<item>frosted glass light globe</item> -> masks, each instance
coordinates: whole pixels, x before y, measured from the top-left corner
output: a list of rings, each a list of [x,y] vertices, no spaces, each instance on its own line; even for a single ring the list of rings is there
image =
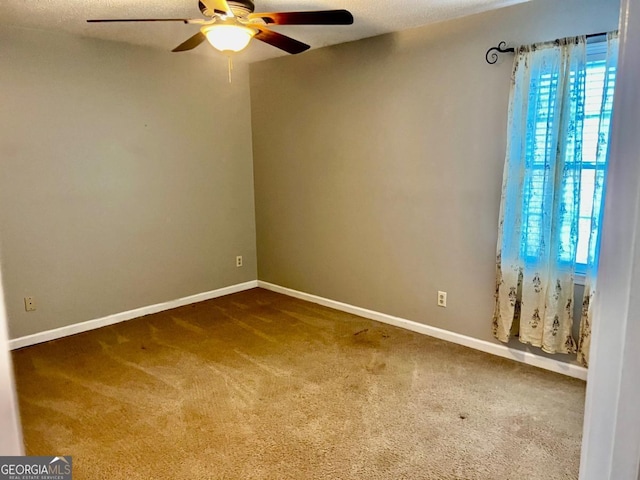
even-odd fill
[[[218,24],[205,27],[202,30],[210,44],[219,51],[224,52],[238,52],[244,49],[249,43],[251,39],[256,33],[253,29],[237,24]]]

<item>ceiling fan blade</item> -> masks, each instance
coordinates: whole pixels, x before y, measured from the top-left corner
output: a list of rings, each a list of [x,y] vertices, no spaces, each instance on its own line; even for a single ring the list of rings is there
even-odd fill
[[[204,4],[207,9],[215,12],[219,14],[222,14],[233,17],[234,15],[226,0],[200,0],[201,3]]]
[[[313,11],[297,12],[253,13],[247,16],[250,20],[258,18],[264,20],[267,24],[284,25],[349,25],[354,23],[353,15],[348,11],[344,9],[340,10]]]
[[[253,37],[271,45],[292,54],[297,54],[307,50],[310,46],[299,41],[268,29],[258,25],[251,25],[251,27],[257,29],[258,33]]]
[[[170,19],[90,19],[86,21],[89,23],[97,23],[118,22],[170,22],[179,21],[185,23],[189,23],[193,20],[184,18],[174,18]]]
[[[201,32],[199,32],[194,35],[178,46],[171,51],[174,52],[180,52],[190,50],[200,45],[207,37]]]

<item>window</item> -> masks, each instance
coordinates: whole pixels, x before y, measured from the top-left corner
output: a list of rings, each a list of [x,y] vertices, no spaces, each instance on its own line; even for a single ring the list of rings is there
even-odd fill
[[[564,188],[561,194],[567,198],[565,204],[574,205],[579,209],[579,220],[577,232],[569,219],[560,223],[560,243],[557,254],[560,261],[571,262],[571,239],[577,235],[576,262],[576,272],[584,275],[590,246],[589,240],[592,227],[592,210],[599,211],[601,207],[600,196],[595,194],[595,184],[602,185],[604,181],[606,163],[606,155],[598,155],[598,149],[607,146],[611,113],[611,101],[603,102],[603,98],[612,98],[615,76],[615,66],[606,71],[606,42],[587,44],[587,66],[584,80],[585,104],[580,106],[583,124],[576,126],[574,143],[569,143],[565,158],[570,171],[564,181]],[[532,260],[539,258],[544,248],[544,204],[552,200],[547,197],[552,189],[544,187],[549,178],[545,170],[549,168],[545,159],[550,156],[557,143],[547,128],[552,116],[556,114],[555,102],[562,100],[555,97],[558,83],[557,76],[550,74],[541,77],[536,87],[537,101],[533,119],[528,125],[526,150],[528,177],[524,184],[525,210],[523,217],[521,256]],[[577,81],[574,71],[569,81],[573,95],[582,83]],[[574,154],[581,143],[582,161],[580,166],[580,156]],[[575,176],[576,167],[579,168],[579,178],[575,181]],[[608,90],[607,95],[603,97],[605,84]],[[597,248],[597,241],[590,245],[593,249]],[[599,238],[599,232],[595,232],[595,238]],[[572,214],[565,217],[570,219]]]

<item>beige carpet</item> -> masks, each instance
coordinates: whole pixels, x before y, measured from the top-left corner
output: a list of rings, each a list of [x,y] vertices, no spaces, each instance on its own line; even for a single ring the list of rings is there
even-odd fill
[[[577,479],[585,383],[260,289],[255,289],[13,352],[27,453],[34,455],[73,455],[75,479],[482,479],[486,480]]]

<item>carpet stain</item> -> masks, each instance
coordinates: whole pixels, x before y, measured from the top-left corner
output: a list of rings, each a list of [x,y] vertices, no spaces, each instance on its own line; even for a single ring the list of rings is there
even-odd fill
[[[386,367],[386,363],[382,361],[375,359],[374,359],[366,366],[366,370],[370,373],[375,374],[380,374],[384,371]]]
[[[26,449],[29,455],[73,454],[75,480],[220,479],[280,479],[543,480],[577,479],[584,403],[584,382],[261,289],[253,289],[12,352]]]

